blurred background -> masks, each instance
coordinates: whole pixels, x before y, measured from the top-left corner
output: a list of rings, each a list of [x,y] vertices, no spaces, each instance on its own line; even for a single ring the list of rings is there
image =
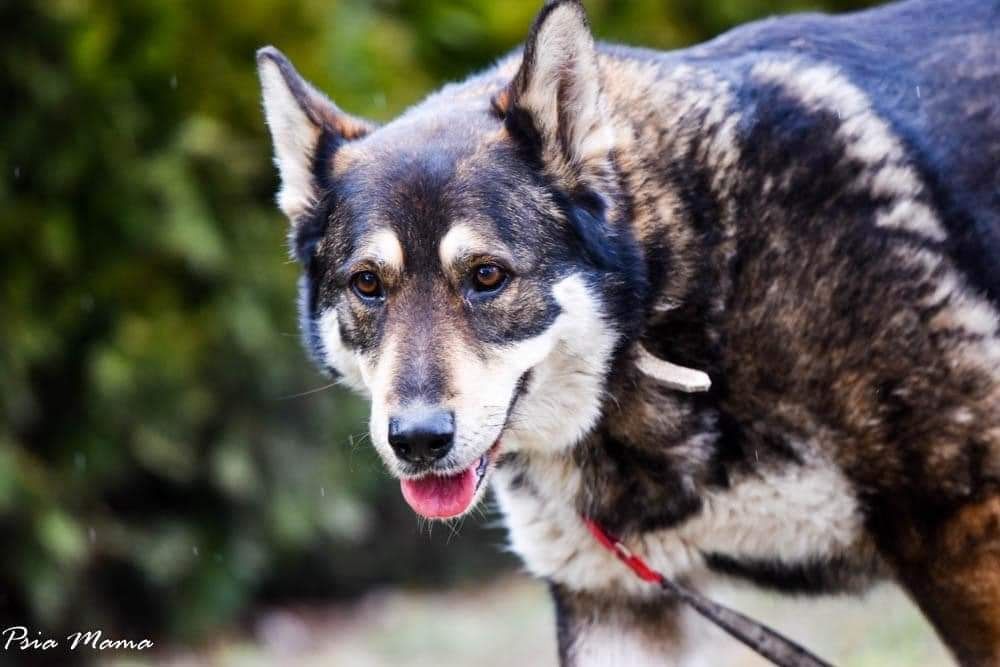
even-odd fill
[[[0,628],[22,624],[49,637],[98,627],[111,636],[154,639],[156,653],[63,655],[59,660],[171,661],[180,664],[272,664],[278,655],[327,664],[507,664],[516,658],[543,665],[554,662],[551,615],[541,587],[518,577],[493,516],[468,521],[459,529],[420,525],[374,457],[366,438],[366,406],[314,373],[299,346],[294,309],[296,266],[287,260],[284,222],[272,203],[277,181],[260,109],[253,53],[268,42],[284,50],[303,73],[347,110],[384,122],[440,84],[486,66],[522,39],[541,1],[347,0],[9,0],[0,2],[0,99],[5,100],[0,135]],[[666,49],[690,44],[757,17],[803,9],[849,10],[872,2],[769,0],[595,0],[586,3],[599,38]],[[940,658],[940,648],[914,612],[893,593],[879,593],[875,601],[826,612],[856,630],[832,654],[860,664],[880,650],[866,638],[869,614],[892,627],[878,641],[910,651],[898,665]],[[768,597],[733,598],[815,635],[829,635],[831,623],[809,625]],[[53,657],[0,651],[0,662],[20,665]]]

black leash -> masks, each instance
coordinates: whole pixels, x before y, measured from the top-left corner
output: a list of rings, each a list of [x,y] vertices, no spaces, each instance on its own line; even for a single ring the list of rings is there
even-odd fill
[[[779,667],[834,667],[803,647],[768,627],[740,613],[718,604],[696,592],[681,586],[648,566],[642,558],[634,554],[619,540],[613,537],[594,521],[584,517],[584,523],[599,543],[613,553],[641,579],[656,584],[690,606],[701,615],[756,652]]]

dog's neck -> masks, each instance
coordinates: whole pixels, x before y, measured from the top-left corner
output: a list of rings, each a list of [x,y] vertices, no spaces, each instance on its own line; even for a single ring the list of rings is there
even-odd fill
[[[735,205],[727,197],[725,174],[736,158],[727,86],[681,65],[670,74],[627,59],[617,63],[615,81],[604,93],[619,97],[610,107],[627,111],[615,120],[627,138],[616,162],[626,199],[631,203],[631,227],[643,254],[650,287],[643,326],[637,340],[625,342],[611,372],[602,423],[572,453],[583,478],[578,504],[580,511],[623,534],[673,526],[699,510],[702,489],[726,484],[733,465],[743,457],[733,427],[718,406],[727,389],[723,353],[731,265],[735,258]],[[657,358],[708,373],[713,383],[708,393],[686,394],[643,372],[636,360],[641,348]],[[667,128],[653,137],[642,135],[650,127]],[[661,123],[648,123],[651,112],[664,116]],[[605,481],[618,476],[620,484]]]
[[[625,225],[639,251],[634,268],[648,286],[640,307],[624,315],[629,318],[608,375],[601,418],[591,432],[572,447],[550,455],[532,446],[509,458],[512,470],[529,465],[574,481],[576,511],[622,536],[674,526],[698,512],[705,489],[726,484],[733,466],[742,457],[733,428],[717,405],[726,390],[725,369],[722,364],[729,269],[735,251],[734,214],[725,194],[726,167],[735,159],[727,117],[729,96],[723,85],[685,65],[667,70],[615,53],[603,52],[603,63],[616,59],[614,76],[605,77],[605,95],[613,99],[607,108],[623,110],[609,120],[618,139],[612,162],[616,177],[603,180],[619,189],[607,198],[617,206],[608,212],[614,225]],[[685,393],[642,370],[638,363],[640,350],[673,364],[705,372],[711,377],[712,389],[704,393]],[[617,307],[620,300],[606,294],[607,307]],[[648,123],[650,113],[663,119]],[[616,276],[620,284],[630,275]]]
[[[603,92],[614,115],[607,120],[617,138],[614,162],[622,200],[627,202],[627,223],[643,257],[645,278],[649,286],[640,334],[642,344],[655,356],[679,365],[708,372],[714,378],[723,371],[719,363],[723,326],[736,248],[738,204],[733,185],[740,154],[735,128],[740,119],[729,85],[711,73],[682,62],[649,61],[627,50],[610,50],[601,52],[601,62],[605,70]]]

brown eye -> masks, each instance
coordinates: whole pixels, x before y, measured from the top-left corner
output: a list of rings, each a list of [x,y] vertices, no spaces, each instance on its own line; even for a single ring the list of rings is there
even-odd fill
[[[473,272],[473,286],[476,291],[483,292],[488,292],[497,290],[506,282],[507,275],[501,267],[491,264],[484,264],[475,268]]]
[[[382,285],[377,275],[369,271],[363,271],[353,275],[351,282],[354,290],[362,299],[375,299],[383,296],[383,290]]]

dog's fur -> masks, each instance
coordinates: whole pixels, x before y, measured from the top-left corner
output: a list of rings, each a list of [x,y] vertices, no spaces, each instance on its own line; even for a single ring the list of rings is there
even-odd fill
[[[521,49],[479,76],[446,87],[383,128],[349,116],[303,81],[279,51],[264,48],[257,56],[282,185],[278,204],[292,221],[291,244],[304,269],[301,285],[302,332],[317,363],[372,398],[371,438],[390,469],[401,478],[427,474],[397,459],[387,444],[387,418],[403,405],[426,404],[455,411],[456,446],[433,472],[462,470],[500,440],[500,453],[488,471],[514,546],[532,573],[549,581],[556,601],[561,659],[567,664],[660,664],[686,645],[677,610],[603,551],[584,530],[580,515],[594,517],[665,573],[700,583],[712,572],[795,593],[858,591],[887,576],[907,589],[963,664],[1000,664],[1000,3],[992,0],[915,0],[843,17],[805,15],[751,24],[698,47],[668,54],[594,43],[581,5],[558,0],[545,5]],[[709,393],[682,394],[641,371],[636,356],[645,353],[710,374]],[[510,271],[503,290],[484,298],[467,290],[469,268],[485,259]],[[385,299],[365,303],[349,289],[350,277],[361,269],[379,274]]]

